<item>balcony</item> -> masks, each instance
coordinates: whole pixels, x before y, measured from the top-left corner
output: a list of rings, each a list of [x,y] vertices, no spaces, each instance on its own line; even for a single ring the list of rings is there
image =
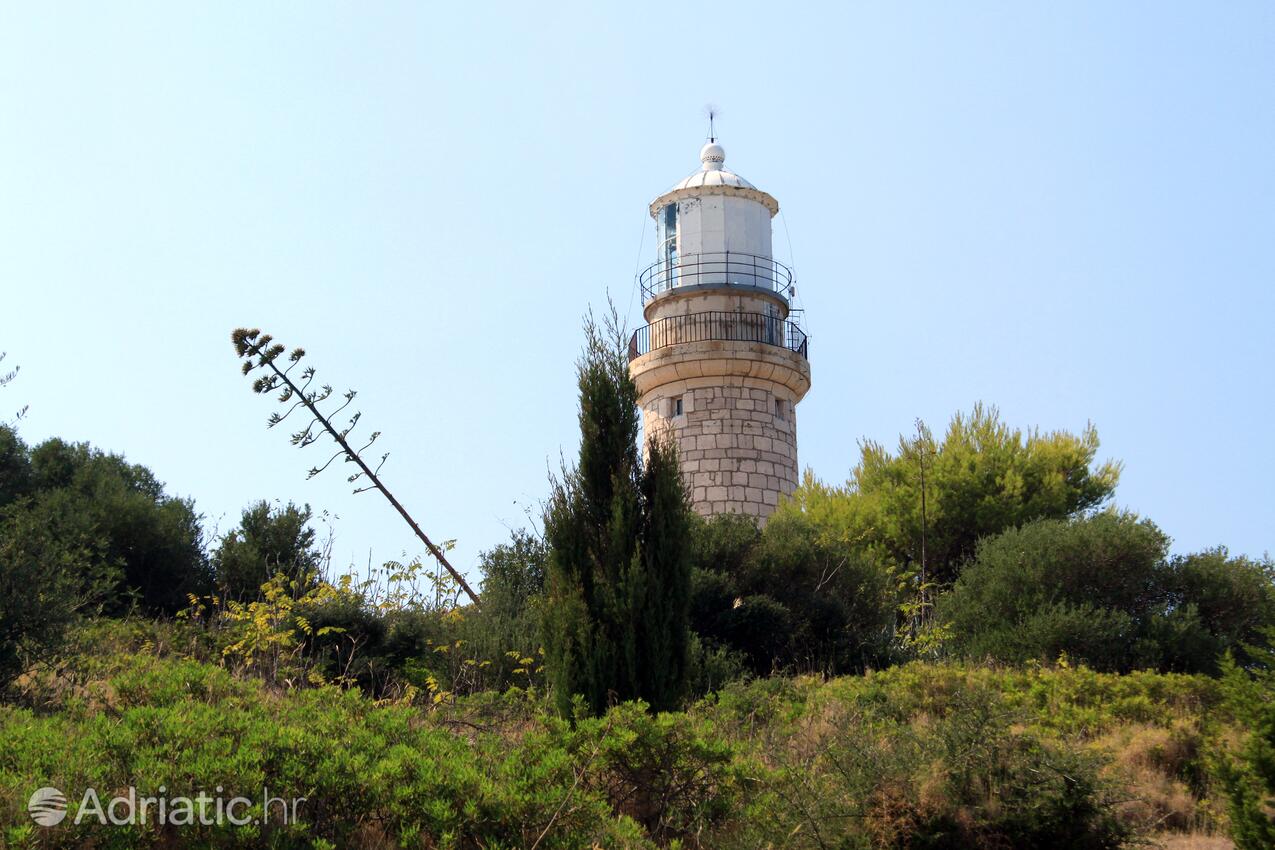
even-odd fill
[[[804,359],[808,359],[808,337],[795,322],[757,313],[725,312],[713,311],[666,317],[636,330],[630,339],[628,353],[630,362],[654,350],[675,344],[708,341],[736,341],[760,343],[785,348],[798,354]]]
[[[680,288],[749,287],[777,295],[786,302],[793,292],[793,277],[791,269],[769,257],[732,252],[689,254],[675,259],[658,261],[641,272],[639,277],[644,303],[664,293]]]

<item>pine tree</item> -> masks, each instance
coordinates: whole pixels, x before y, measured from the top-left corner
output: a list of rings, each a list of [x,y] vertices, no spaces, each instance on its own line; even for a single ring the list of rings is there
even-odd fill
[[[642,698],[655,710],[675,709],[683,693],[687,662],[689,583],[689,507],[674,448],[657,440],[651,443],[646,465],[638,449],[639,429],[637,390],[629,374],[624,339],[614,312],[603,329],[591,317],[585,322],[586,344],[578,365],[581,441],[578,463],[555,482],[544,524],[550,550],[545,628],[547,669],[562,712],[568,713],[574,695],[581,695],[592,712],[600,715],[611,702]]]

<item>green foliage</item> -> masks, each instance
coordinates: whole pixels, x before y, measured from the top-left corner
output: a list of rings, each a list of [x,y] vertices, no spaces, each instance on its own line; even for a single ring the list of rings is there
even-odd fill
[[[762,532],[749,518],[728,514],[696,522],[691,598],[691,622],[700,639],[743,655],[752,673],[763,676],[775,669],[819,670],[830,673],[860,670],[888,659],[894,624],[894,587],[890,576],[849,542],[819,526],[814,517],[788,511],[774,516]]]
[[[1178,619],[1195,625],[1188,634],[1168,635],[1165,641],[1164,666],[1170,669],[1216,673],[1218,660],[1230,651],[1242,665],[1251,662],[1250,647],[1269,646],[1269,631],[1275,627],[1275,563],[1268,557],[1261,560],[1230,556],[1224,547],[1173,558],[1164,568],[1164,583],[1170,608],[1182,613]]]
[[[735,746],[723,738],[710,719],[679,713],[649,714],[644,703],[625,703],[611,709],[604,718],[583,721],[569,738],[568,748],[577,751],[586,746],[594,747],[596,763],[588,784],[609,800],[615,811],[638,822],[652,839],[663,845],[674,839],[698,844],[699,838],[728,819],[750,782]]]
[[[181,656],[196,624],[126,621],[93,623],[56,675],[39,680],[31,699],[47,711],[0,706],[0,834],[30,823],[24,804],[32,789],[48,784],[68,791],[74,805],[85,787],[180,795],[220,786],[235,794],[305,797],[298,826],[183,826],[176,834],[153,825],[108,833],[83,823],[40,832],[45,847],[159,847],[180,844],[217,847],[623,847],[744,848],[1113,847],[1131,827],[1154,827],[1155,817],[1130,821],[1114,794],[1104,735],[1151,729],[1167,741],[1191,718],[1232,723],[1219,681],[1205,677],[1140,673],[1118,677],[1083,669],[990,669],[914,663],[871,674],[825,681],[817,677],[760,679],[730,685],[681,713],[651,713],[643,703],[623,703],[592,719],[582,699],[573,720],[563,719],[532,691],[487,692],[438,700],[378,699],[324,685],[274,687],[230,669]],[[1188,757],[1164,756],[1155,762],[1164,780],[1190,770]],[[306,599],[279,592],[266,597],[292,611]],[[1207,775],[1196,778],[1200,797],[1211,793]],[[273,627],[262,628],[266,658]]]
[[[1223,663],[1223,679],[1228,706],[1249,729],[1236,755],[1220,754],[1214,761],[1227,798],[1232,824],[1232,835],[1239,850],[1258,850],[1275,846],[1275,652],[1268,648],[1249,647],[1251,662],[1248,670],[1238,666],[1229,655]],[[1275,645],[1275,629],[1268,633],[1268,641]]]
[[[272,700],[258,683],[239,681],[216,668],[187,661],[132,657],[121,661],[121,670],[102,685],[113,701],[108,712],[79,705],[54,715],[37,715],[26,709],[0,708],[0,732],[7,744],[0,753],[0,823],[9,828],[31,822],[24,805],[33,788],[48,784],[66,790],[72,806],[67,822],[40,835],[46,847],[110,846],[120,848],[170,847],[175,834],[183,845],[211,847],[494,847],[577,848],[583,846],[650,847],[636,823],[615,815],[593,783],[577,780],[588,756],[567,748],[576,738],[551,723],[547,736],[530,736],[526,746],[490,735],[475,744],[449,731],[445,724],[421,723],[418,711],[399,705],[376,705],[355,693],[321,687]],[[74,821],[81,793],[90,786],[110,795],[131,786],[142,796],[190,796],[219,787],[254,799],[249,814],[260,818],[263,787],[274,797],[307,799],[298,806],[299,823],[282,826],[277,808],[266,825],[195,824],[174,830],[153,823],[126,829]]]
[[[239,527],[225,534],[213,556],[212,561],[219,591],[228,598],[241,599],[257,595],[260,587],[280,572],[290,581],[305,581],[317,576],[322,566],[322,557],[315,545],[316,532],[309,526],[312,516],[309,504],[299,508],[290,502],[285,506],[273,507],[264,499],[243,510]]]
[[[900,438],[896,454],[876,442],[863,442],[860,459],[844,488],[829,487],[808,476],[791,501],[778,512],[801,512],[900,572],[925,568],[928,579],[944,584],[954,581],[964,561],[973,556],[977,540],[1036,519],[1066,517],[1102,504],[1110,497],[1119,479],[1120,465],[1109,462],[1093,467],[1099,443],[1096,430],[1090,425],[1079,437],[1063,431],[1045,433],[1012,429],[1001,421],[997,409],[978,404],[969,415],[955,414],[941,443],[935,441],[924,426],[915,438]],[[925,471],[925,511],[922,515],[921,470]],[[926,556],[922,566],[921,545],[924,535]]]
[[[15,429],[0,422],[0,509],[30,491],[31,475],[29,449],[18,435]]]
[[[93,562],[92,539],[55,534],[48,524],[21,503],[0,510],[0,689],[37,662],[48,658],[61,647],[67,631],[85,605],[93,600],[95,588],[85,581],[89,564]]]
[[[1260,630],[1275,621],[1275,590],[1268,565],[1228,558],[1221,550],[1183,558],[1166,559],[1168,540],[1154,525],[1128,514],[1105,512],[1074,520],[1040,520],[980,542],[974,562],[967,566],[951,592],[939,600],[939,618],[953,630],[952,648],[969,657],[1013,662],[1050,661],[1064,655],[1103,670],[1124,671],[1144,667],[1191,672],[1215,672],[1218,653],[1259,636]]]
[[[467,646],[471,657],[487,663],[486,674],[498,689],[528,683],[523,659],[538,657],[542,644],[540,630],[548,548],[543,540],[525,531],[514,531],[509,542],[481,554],[480,565],[484,578],[481,587],[482,609],[475,611],[467,611],[459,631]]]
[[[1127,836],[1111,810],[1111,800],[1099,781],[1096,759],[1010,727],[1010,715],[993,695],[976,691],[962,694],[935,723],[922,724],[854,715],[834,719],[838,732],[812,760],[814,771],[821,781],[811,782],[795,771],[788,776],[796,794],[810,789],[800,823],[817,839],[850,838],[850,846],[925,848],[1030,847],[1051,848],[1119,848]],[[857,814],[866,821],[859,829],[840,827]]]
[[[109,611],[119,614],[138,604],[147,612],[171,614],[185,607],[188,594],[208,592],[212,575],[204,552],[199,518],[191,501],[166,495],[162,485],[146,467],[128,463],[123,457],[54,438],[43,443],[22,457],[24,447],[15,439],[8,442],[7,468],[19,470],[16,482],[0,484],[0,491],[26,495],[10,509],[31,512],[35,525],[49,529],[52,535],[89,554],[83,565],[85,583],[92,583],[101,575],[118,567],[118,582],[106,605]],[[91,545],[80,545],[86,536],[92,539]]]
[[[754,518],[743,514],[716,514],[708,519],[692,514],[692,561],[696,569],[729,576],[742,574],[761,538],[761,532]]]
[[[628,372],[626,346],[613,318],[606,335],[590,320],[586,325],[586,344],[578,368],[581,440],[578,464],[555,483],[545,519],[545,536],[550,548],[545,606],[545,645],[547,665],[560,710],[569,712],[573,695],[582,694],[591,713],[600,715],[613,700],[646,699],[656,711],[675,707],[683,696],[687,671],[689,576],[689,511],[674,448],[657,439],[648,442],[648,460],[644,467],[638,452],[637,390]]]
[[[1163,730],[1165,739],[1184,723],[1209,715],[1220,723],[1228,721],[1217,682],[1203,677],[1140,673],[1118,676],[1070,668],[1002,670],[913,663],[879,672],[824,682],[815,677],[762,679],[729,685],[699,710],[708,712],[727,738],[750,740],[771,768],[735,826],[739,831],[724,847],[1114,847],[1131,831],[1163,829],[1159,812],[1128,812],[1129,799],[1147,793],[1115,763],[1103,735]],[[1152,788],[1191,773],[1190,763],[1164,759],[1144,777]],[[1206,778],[1194,793],[1202,811],[1209,789]]]
[[[887,573],[852,547],[823,532],[813,520],[793,513],[772,517],[751,560],[743,590],[775,599],[794,614],[789,642],[789,662],[803,669],[822,669],[829,673],[857,670],[887,661],[894,625],[894,588]]]
[[[691,696],[702,697],[715,692],[728,683],[745,678],[748,659],[739,651],[692,633],[688,653],[688,690]]]

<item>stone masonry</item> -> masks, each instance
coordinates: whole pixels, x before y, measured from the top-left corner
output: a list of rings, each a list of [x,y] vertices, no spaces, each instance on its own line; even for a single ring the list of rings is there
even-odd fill
[[[757,517],[769,516],[781,495],[791,494],[797,485],[797,464],[794,415],[791,400],[776,396],[774,390],[756,381],[738,378],[734,384],[687,387],[682,395],[683,415],[665,418],[659,407],[669,399],[657,397],[650,399],[643,411],[644,428],[649,435],[670,430],[679,450],[681,468],[697,510],[702,514],[741,513]]]

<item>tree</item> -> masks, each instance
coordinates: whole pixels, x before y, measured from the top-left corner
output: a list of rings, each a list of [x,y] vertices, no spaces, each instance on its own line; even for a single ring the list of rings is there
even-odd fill
[[[29,491],[31,484],[30,451],[18,435],[15,429],[7,425],[0,424],[0,507],[5,506]]]
[[[1168,539],[1155,525],[1129,514],[1107,512],[1075,521],[1041,520],[984,540],[950,593],[939,601],[940,620],[951,625],[958,649],[968,656],[1018,662],[1034,659],[1053,662],[1062,653],[1103,670],[1125,671],[1155,662],[1154,651],[1142,642],[1148,637],[1149,617],[1163,600],[1155,572],[1167,553]]]
[[[1036,519],[1069,517],[1100,506],[1110,498],[1119,479],[1120,464],[1111,462],[1093,466],[1099,442],[1092,424],[1079,437],[1063,431],[1045,433],[1012,429],[1001,421],[997,408],[977,404],[969,415],[955,414],[941,443],[937,443],[922,422],[913,438],[900,438],[897,454],[870,440],[861,444],[861,457],[844,487],[829,487],[808,475],[792,500],[778,510],[808,513],[825,529],[837,529],[838,535],[900,571],[909,571],[941,586],[949,585],[960,573],[961,565],[973,555],[979,539]]]
[[[236,599],[255,598],[260,595],[260,587],[279,572],[303,590],[316,582],[322,564],[321,554],[315,546],[316,532],[309,526],[312,516],[309,504],[299,508],[290,502],[284,507],[274,508],[264,499],[243,510],[239,527],[225,535],[212,559],[218,586],[225,595]]]
[[[1198,553],[1174,557],[1165,565],[1163,579],[1168,605],[1176,620],[1193,624],[1190,635],[1165,635],[1162,666],[1174,671],[1217,673],[1219,660],[1228,652],[1240,663],[1246,665],[1252,660],[1252,653],[1264,654],[1271,630],[1275,628],[1275,563],[1268,557],[1259,560],[1231,556],[1223,546]]]
[[[855,547],[820,528],[812,517],[790,511],[773,515],[763,531],[751,519],[732,515],[716,516],[697,524],[691,619],[701,639],[743,654],[753,675],[766,675],[777,669],[841,673],[860,670],[887,661],[895,618],[894,587],[889,574]]]
[[[55,525],[48,514],[33,510],[25,499],[0,510],[0,687],[7,686],[13,678],[53,654],[62,646],[67,629],[85,610],[101,600],[119,579],[116,567],[105,563],[100,551],[102,545],[93,528],[81,515],[59,516]]]
[[[472,657],[488,662],[486,671],[498,687],[512,683],[525,684],[528,678],[514,670],[528,670],[522,659],[537,659],[542,642],[541,631],[543,593],[546,579],[548,548],[542,539],[523,530],[513,532],[509,541],[483,553],[480,557],[480,566],[484,577],[481,587],[483,605],[480,611],[467,614],[461,626]]]
[[[889,572],[851,545],[821,531],[814,519],[786,512],[771,516],[750,559],[741,590],[775,599],[791,612],[791,627],[788,633],[788,651],[783,663],[800,669],[836,673],[861,671],[867,667],[887,663],[894,630],[896,605],[895,590]]]
[[[1228,649],[1244,657],[1275,622],[1275,591],[1270,563],[1228,557],[1223,549],[1184,557],[1167,558],[1168,538],[1153,524],[1130,514],[1108,511],[1074,520],[1040,520],[980,542],[976,557],[939,604],[940,619],[952,628],[955,648],[967,656],[1005,661],[1054,660],[1062,653],[1100,669],[1124,672],[1139,666],[1171,671],[1215,673],[1219,656]]]
[[[1275,653],[1269,647],[1275,644],[1275,630],[1268,630],[1264,647],[1254,649],[1246,670],[1228,654],[1222,662],[1223,687],[1228,707],[1248,730],[1237,752],[1233,754],[1221,751],[1213,757],[1228,805],[1231,823],[1231,836],[1240,850],[1265,850],[1275,845]]]
[[[138,603],[148,613],[172,614],[188,605],[188,594],[202,595],[211,589],[211,571],[204,549],[200,519],[191,500],[171,497],[149,469],[82,443],[70,443],[53,437],[26,453],[20,441],[11,442],[7,467],[20,470],[22,482],[17,488],[0,487],[25,496],[11,504],[12,510],[28,512],[56,539],[69,545],[87,535],[93,539],[84,560],[85,581],[92,583],[102,572],[118,570],[115,589],[103,600],[106,612],[121,615]]]
[[[639,425],[636,388],[628,372],[625,340],[614,312],[604,331],[591,318],[585,323],[586,342],[578,367],[581,441],[577,465],[555,480],[545,519],[545,536],[549,546],[545,623],[547,669],[561,710],[568,712],[574,695],[582,695],[590,711],[601,714],[612,700],[644,699],[656,711],[675,708],[683,694],[687,668],[689,583],[689,507],[674,447],[660,439],[649,440],[645,465],[638,450]]]

